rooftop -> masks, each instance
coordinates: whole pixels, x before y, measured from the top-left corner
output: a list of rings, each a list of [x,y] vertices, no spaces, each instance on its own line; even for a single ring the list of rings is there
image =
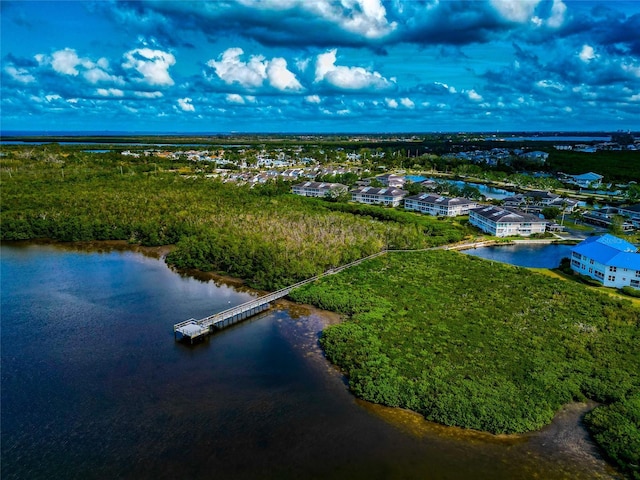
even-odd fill
[[[612,266],[636,270],[640,270],[640,254],[637,247],[630,243],[618,237],[606,233],[605,235],[597,237],[591,237],[578,244],[572,251],[578,253],[596,261],[601,264],[608,266]]]
[[[465,198],[457,197],[449,197],[425,193],[420,194],[407,197],[407,200],[418,200],[427,203],[450,205],[452,206],[456,205],[460,205],[475,204],[473,201]]]
[[[505,208],[494,206],[483,206],[470,210],[475,214],[495,222],[509,222],[520,223],[524,222],[535,223],[547,223],[547,220],[542,219],[535,215],[523,212],[519,210],[510,208]]]

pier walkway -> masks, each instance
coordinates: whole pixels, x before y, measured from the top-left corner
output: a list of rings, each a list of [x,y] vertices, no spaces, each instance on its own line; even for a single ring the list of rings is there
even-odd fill
[[[387,253],[387,250],[383,250],[375,254],[329,270],[323,273],[277,291],[265,295],[223,311],[198,320],[193,318],[174,325],[174,339],[179,340],[188,339],[192,344],[194,340],[210,334],[215,331],[257,314],[269,308],[271,302],[286,296],[294,289],[315,281],[328,275],[334,274],[368,260]]]

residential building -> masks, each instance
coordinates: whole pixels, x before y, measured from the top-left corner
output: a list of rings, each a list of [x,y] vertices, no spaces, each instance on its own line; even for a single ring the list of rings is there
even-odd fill
[[[577,185],[582,188],[596,188],[600,186],[602,182],[603,176],[593,172],[589,172],[584,174],[578,175],[565,175],[565,179],[563,181]]]
[[[607,233],[606,235],[588,238],[572,249],[571,260],[571,268],[576,272],[587,276],[600,282],[605,286],[619,288],[630,286],[640,290],[640,254],[634,245],[622,239]]]
[[[606,228],[610,228],[612,226],[614,217],[618,215],[625,217],[625,215],[621,215],[619,209],[615,207],[604,207],[600,209],[596,209],[583,213],[581,218],[586,223]],[[621,228],[625,231],[631,231],[634,227],[631,221],[626,218],[622,220]]]
[[[295,194],[310,197],[324,197],[332,195],[336,195],[347,191],[348,187],[345,185],[337,183],[329,183],[309,181],[293,186],[292,191]]]
[[[387,187],[398,188],[402,188],[406,181],[404,177],[398,175],[392,174],[386,174],[380,175],[375,177],[376,180],[380,182],[383,186]]]
[[[623,216],[627,218],[627,220],[631,223],[634,228],[640,228],[640,204],[633,205],[622,207],[618,207],[618,214]]]
[[[549,155],[549,153],[541,151],[531,151],[529,152],[525,152],[520,154],[519,156],[531,162],[545,163]]]
[[[535,215],[523,212],[519,210],[511,208],[505,208],[494,206],[484,206],[469,210],[469,220],[471,224],[479,228],[485,232],[497,237],[516,236],[528,236],[539,233],[544,233],[546,229],[547,221]]]
[[[568,213],[573,211],[579,203],[576,199],[563,198],[559,195],[545,191],[532,191],[518,194],[511,197],[503,198],[503,205],[517,208],[524,209],[528,212],[539,212],[546,207],[555,207]]]
[[[389,206],[398,206],[402,201],[408,192],[394,188],[359,187],[351,191],[351,197],[354,202],[370,204],[383,204]]]
[[[421,189],[428,190],[433,190],[437,188],[438,184],[437,182],[431,179],[427,179],[417,183],[423,188]]]
[[[417,211],[431,215],[438,216],[451,216],[468,215],[471,208],[475,208],[479,205],[474,201],[465,198],[455,197],[454,198],[431,194],[426,193],[405,197],[404,208],[407,210]]]

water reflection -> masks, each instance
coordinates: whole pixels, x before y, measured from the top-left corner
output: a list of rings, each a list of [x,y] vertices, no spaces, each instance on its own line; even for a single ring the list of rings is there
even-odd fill
[[[522,245],[505,245],[486,247],[464,250],[461,252],[466,254],[513,265],[531,268],[557,268],[563,258],[571,256],[571,250],[575,245],[548,244],[544,245],[526,244]]]
[[[288,478],[443,478],[454,479],[481,478],[602,478],[612,473],[601,460],[594,460],[596,466],[535,444],[530,440],[503,443],[490,436],[447,435],[442,427],[422,436],[407,431],[400,423],[380,416],[376,407],[354,400],[339,372],[325,360],[316,342],[323,327],[339,318],[310,308],[281,302],[271,311],[222,331],[194,348],[173,341],[172,324],[182,319],[207,315],[249,299],[255,294],[237,287],[180,276],[170,270],[160,259],[112,249],[84,252],[44,245],[17,248],[3,244],[0,259],[2,286],[2,391],[2,477],[8,479],[101,478],[219,478],[223,479]]]

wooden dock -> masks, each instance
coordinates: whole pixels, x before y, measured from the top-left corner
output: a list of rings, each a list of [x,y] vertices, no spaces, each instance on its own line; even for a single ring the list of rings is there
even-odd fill
[[[286,296],[294,289],[315,281],[328,275],[334,274],[372,258],[385,254],[388,251],[384,250],[377,253],[350,263],[327,271],[321,274],[297,283],[280,290],[265,295],[223,311],[198,320],[193,318],[174,325],[174,338],[177,340],[188,340],[192,343],[199,338],[204,337],[216,331],[248,318],[268,309],[272,302]]]

